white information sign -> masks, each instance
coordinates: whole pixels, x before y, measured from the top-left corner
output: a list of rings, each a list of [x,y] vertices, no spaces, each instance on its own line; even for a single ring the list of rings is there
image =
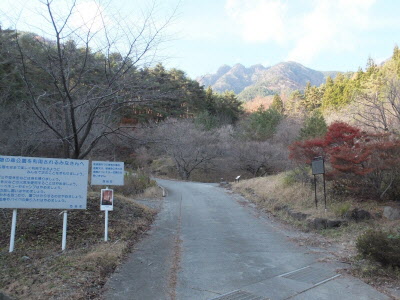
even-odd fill
[[[94,161],[93,160],[92,164],[91,185],[124,185],[124,163],[122,162],[95,161]]]
[[[55,209],[86,209],[87,199],[88,167],[88,161],[84,160],[26,157],[0,156],[0,208],[32,208]]]

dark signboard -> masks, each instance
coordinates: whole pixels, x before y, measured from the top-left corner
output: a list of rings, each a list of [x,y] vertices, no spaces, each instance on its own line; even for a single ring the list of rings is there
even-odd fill
[[[325,172],[324,166],[324,162],[323,157],[316,157],[318,158],[314,158],[312,162],[312,174],[315,175],[320,174],[324,174]]]

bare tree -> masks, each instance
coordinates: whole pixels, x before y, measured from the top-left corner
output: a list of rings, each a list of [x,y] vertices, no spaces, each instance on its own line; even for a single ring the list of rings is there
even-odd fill
[[[274,170],[274,161],[279,154],[280,149],[274,145],[269,142],[251,141],[243,141],[245,142],[236,141],[231,147],[230,153],[232,161],[230,165],[239,171],[246,172],[250,173],[253,177],[262,176],[267,174],[271,174]]]
[[[222,155],[222,151],[220,147],[218,135],[216,132],[208,131],[203,131],[196,127],[190,120],[176,121],[171,120],[163,124],[156,130],[156,140],[158,145],[163,151],[166,154],[174,160],[177,171],[179,175],[182,179],[188,180],[194,170],[210,167],[216,159]]]
[[[220,134],[220,141],[224,146],[224,155],[219,164],[219,168],[223,168],[225,172],[239,172],[243,175],[247,174],[254,177],[266,175],[287,169],[290,165],[288,158],[288,147],[298,136],[302,120],[297,118],[285,117],[278,125],[275,133],[273,137],[265,141],[253,141],[246,139],[239,139],[240,133],[230,133]]]
[[[387,98],[388,103],[390,104],[391,110],[389,110],[390,117],[391,119],[395,119],[396,121],[395,127],[393,129],[394,132],[399,133],[400,129],[399,130],[400,120],[400,79],[396,76],[397,77],[390,78],[387,83],[387,88],[386,92]]]
[[[358,106],[354,113],[355,120],[366,127],[372,128],[379,131],[388,131],[391,126],[390,121],[389,114],[390,106],[386,100],[382,97],[378,91],[372,92],[363,92],[358,95],[356,99]]]
[[[42,138],[47,129],[35,118],[28,113],[24,103],[18,103],[11,105],[7,105],[0,103],[0,137],[1,153],[4,155],[14,155],[25,156],[32,155],[40,148],[45,149],[49,149],[48,144]]]
[[[378,131],[387,131],[399,134],[400,118],[400,79],[396,76],[391,78],[384,78],[384,83],[381,87],[362,91],[356,97],[355,101],[357,105],[354,112],[354,117],[359,123],[368,128]]]
[[[52,134],[59,143],[64,157],[75,158],[85,158],[101,140],[113,134],[126,135],[128,131],[119,123],[118,112],[123,106],[152,101],[160,98],[160,93],[142,78],[137,68],[153,59],[158,47],[163,40],[163,33],[166,27],[171,21],[171,17],[160,23],[154,16],[155,6],[153,6],[141,22],[129,25],[121,19],[114,19],[110,23],[110,16],[106,14],[102,6],[98,4],[95,16],[89,20],[83,20],[81,25],[77,27],[74,23],[81,15],[77,2],[73,1],[65,14],[56,10],[53,0],[46,0],[42,2],[45,12],[43,16],[49,23],[53,31],[43,36],[31,35],[20,33],[16,34],[16,44],[19,52],[20,70],[28,95],[26,102],[30,110]]]

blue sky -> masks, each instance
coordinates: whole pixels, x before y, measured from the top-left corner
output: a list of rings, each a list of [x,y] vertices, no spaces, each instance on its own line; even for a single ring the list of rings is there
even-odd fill
[[[400,1],[390,0],[180,0],[158,0],[157,13],[160,19],[169,15],[177,7],[174,21],[167,29],[169,40],[160,47],[160,55],[167,58],[164,62],[169,68],[176,67],[182,69],[192,78],[209,73],[213,73],[223,64],[231,65],[238,63],[248,66],[260,63],[266,66],[289,60],[296,61],[308,67],[319,70],[355,71],[360,67],[365,67],[368,57],[372,57],[378,63],[390,57],[394,46],[400,43]],[[33,7],[40,6],[39,1],[3,0],[0,5],[0,19],[3,26],[8,24],[10,16],[15,16],[17,8],[30,6],[30,19],[33,20]],[[127,18],[134,17],[140,8],[145,10],[151,0],[112,0],[108,6],[114,9],[122,8]],[[66,0],[54,0],[60,3],[69,2]],[[88,6],[94,0],[87,0]],[[41,23],[39,18],[35,24]]]

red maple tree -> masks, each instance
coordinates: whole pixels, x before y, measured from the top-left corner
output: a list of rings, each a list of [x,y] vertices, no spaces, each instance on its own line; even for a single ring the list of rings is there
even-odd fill
[[[300,163],[306,164],[310,164],[313,158],[322,155],[327,163],[327,171],[326,175],[328,180],[332,180],[338,185],[343,186],[349,191],[355,192],[359,194],[372,195],[382,197],[389,189],[392,185],[398,171],[400,164],[400,141],[387,133],[380,134],[365,132],[358,128],[342,122],[335,122],[329,126],[326,135],[322,138],[295,142],[289,147],[290,153],[289,158]]]

